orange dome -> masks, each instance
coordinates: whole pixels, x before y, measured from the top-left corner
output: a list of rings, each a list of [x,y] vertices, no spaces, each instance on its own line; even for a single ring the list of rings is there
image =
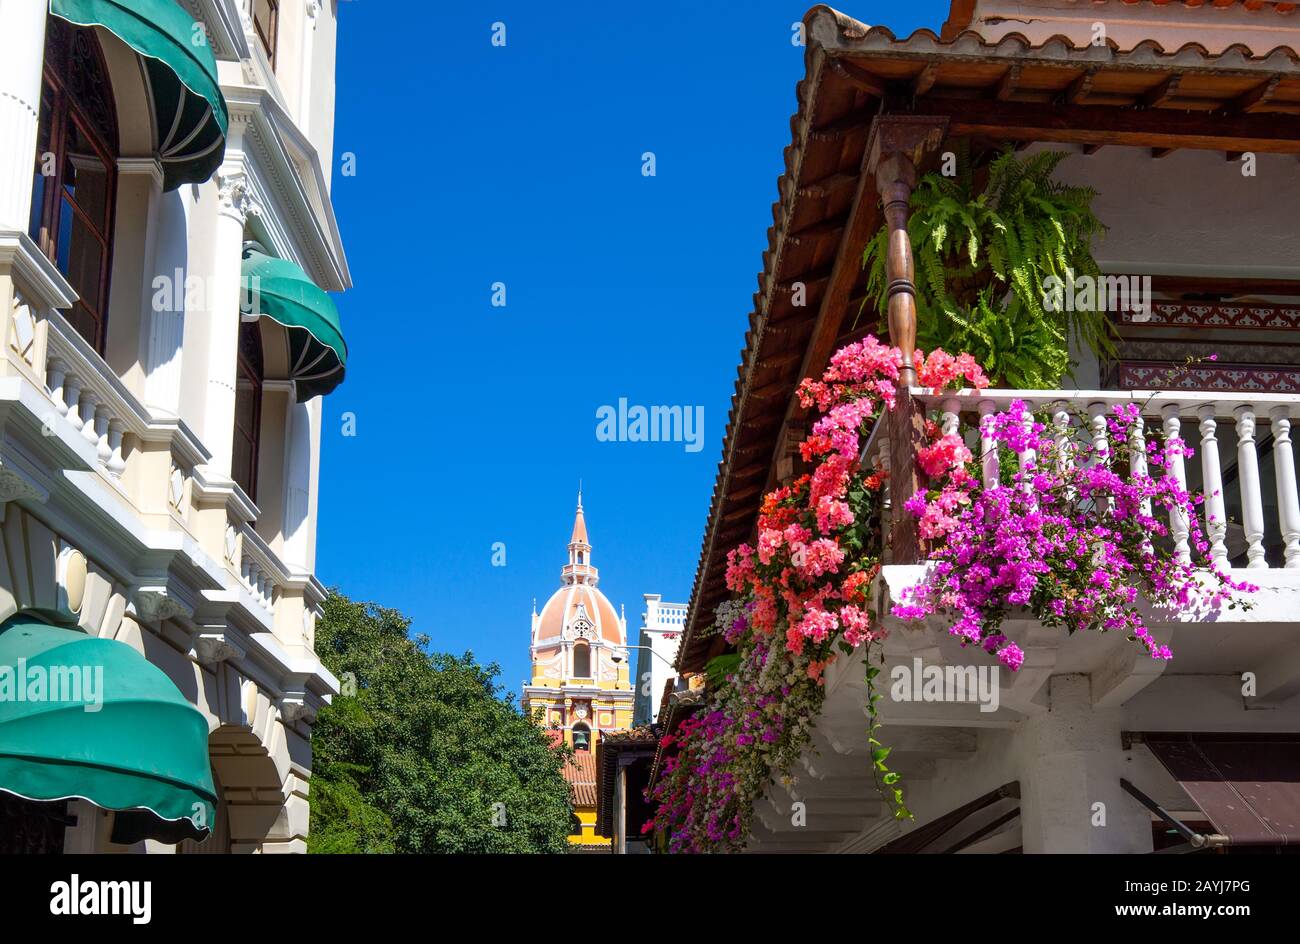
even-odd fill
[[[576,583],[559,588],[544,606],[536,623],[533,644],[556,637],[602,639],[613,645],[624,646],[626,641],[622,622],[610,601],[593,585]]]

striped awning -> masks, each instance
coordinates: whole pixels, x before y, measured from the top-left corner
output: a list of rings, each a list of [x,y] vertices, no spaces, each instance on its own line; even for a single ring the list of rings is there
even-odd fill
[[[229,114],[219,84],[216,61],[207,39],[207,31],[173,0],[50,0],[50,14],[80,27],[100,27],[111,32],[135,51],[143,63],[155,134],[155,149],[164,172],[164,189],[170,191],[186,183],[200,183],[210,179],[223,160]]]

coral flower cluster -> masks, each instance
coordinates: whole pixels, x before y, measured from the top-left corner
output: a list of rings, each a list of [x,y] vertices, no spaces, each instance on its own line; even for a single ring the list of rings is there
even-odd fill
[[[738,657],[711,667],[709,703],[665,740],[665,769],[650,794],[658,812],[646,829],[659,831],[669,852],[706,852],[740,848],[749,834],[755,800],[768,788],[774,774],[785,774],[806,745],[824,698],[824,672],[843,654],[880,637],[883,629],[871,617],[869,589],[879,568],[881,548],[880,509],[885,476],[879,469],[862,467],[860,460],[867,435],[882,412],[895,404],[901,353],[869,336],[836,352],[820,380],[804,380],[798,392],[801,403],[822,413],[799,448],[814,471],[766,495],[760,510],[756,544],[736,546],[729,554],[725,581],[736,598],[719,608],[712,628],[737,649]],[[973,360],[936,351],[915,356],[920,382],[928,386],[986,385],[984,376]],[[951,444],[936,442],[936,462],[950,462],[956,454]]]

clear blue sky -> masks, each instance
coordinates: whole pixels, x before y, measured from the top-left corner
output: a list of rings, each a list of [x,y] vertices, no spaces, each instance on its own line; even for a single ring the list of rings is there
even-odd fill
[[[356,287],[338,299],[350,352],[347,381],[325,401],[317,573],[349,596],[401,609],[441,649],[501,663],[501,683],[515,693],[528,672],[529,613],[558,587],[579,479],[602,588],[615,604],[626,603],[630,633],[636,633],[646,591],[683,603],[691,590],[739,357],[803,66],[803,50],[790,44],[791,28],[810,4],[768,0],[629,3],[516,1],[433,4],[415,0],[344,0],[340,4],[334,199]],[[689,454],[681,443],[599,442],[595,411],[618,401],[704,407],[704,448]],[[947,3],[843,0],[839,7],[860,20],[902,32],[943,24]],[[339,175],[341,154],[357,154],[356,177]],[[490,305],[494,282],[506,283],[506,308]],[[356,414],[356,437],[341,436],[343,412]],[[641,155],[655,152],[657,176],[642,176]],[[506,545],[506,567],[492,567],[493,542]],[[493,22],[506,24],[506,46],[491,45]]]

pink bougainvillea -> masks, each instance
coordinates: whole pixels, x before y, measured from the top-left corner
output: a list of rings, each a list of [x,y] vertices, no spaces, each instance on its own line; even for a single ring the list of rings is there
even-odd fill
[[[993,442],[1009,454],[1026,456],[1024,465],[986,485],[977,478],[969,459],[953,449],[934,462],[929,491],[912,496],[905,508],[919,519],[920,536],[933,541],[928,557],[935,562],[922,583],[904,592],[904,602],[893,609],[894,616],[917,620],[937,613],[955,618],[949,631],[967,643],[981,645],[1013,671],[1023,662],[1023,651],[998,630],[1004,618],[1015,609],[1027,610],[1046,625],[1061,626],[1071,633],[1086,630],[1118,631],[1137,639],[1154,658],[1169,659],[1173,653],[1153,637],[1140,612],[1139,601],[1163,609],[1250,605],[1234,596],[1257,588],[1224,574],[1210,561],[1196,511],[1197,502],[1167,470],[1175,456],[1192,454],[1182,440],[1141,441],[1139,456],[1130,454],[1131,435],[1140,418],[1137,404],[1116,405],[1106,421],[1111,445],[1102,453],[1090,438],[1066,437],[1059,439],[1018,400],[989,420]],[[1206,565],[1178,553],[1169,539],[1170,512],[1188,523],[1190,547]]]
[[[754,801],[799,758],[822,707],[826,672],[842,654],[881,638],[885,630],[873,619],[869,593],[882,561],[881,511],[886,472],[859,464],[865,438],[882,413],[895,405],[901,354],[869,336],[836,352],[820,380],[804,379],[797,392],[801,403],[822,413],[799,449],[811,472],[768,494],[760,507],[756,545],[740,544],[727,555],[726,584],[735,597],[718,608],[713,628],[737,653],[710,664],[707,704],[665,741],[665,770],[648,793],[657,813],[645,829],[658,833],[668,851],[725,851],[742,847],[749,834]],[[1139,597],[1158,606],[1241,605],[1233,593],[1255,589],[1177,554],[1168,538],[1168,512],[1181,513],[1189,523],[1191,547],[1204,557],[1206,544],[1196,523],[1195,502],[1166,470],[1173,455],[1189,452],[1179,440],[1144,443],[1145,467],[1126,451],[1139,413],[1134,405],[1118,408],[1108,420],[1113,451],[1099,456],[1086,438],[1063,447],[1018,400],[987,420],[995,444],[1004,454],[1026,456],[985,486],[982,458],[971,454],[980,437],[971,428],[942,429],[931,417],[916,459],[928,486],[894,509],[914,516],[933,566],[892,612],[903,619],[941,618],[962,642],[986,649],[1011,671],[1019,670],[1025,655],[1000,629],[1006,615],[1023,607],[1044,623],[1075,631],[1117,631],[1133,636],[1157,659],[1171,656],[1146,627],[1138,608]],[[972,357],[936,351],[913,358],[921,385],[937,389],[983,388],[988,381]],[[896,813],[906,814],[895,772],[880,779],[892,795]]]

